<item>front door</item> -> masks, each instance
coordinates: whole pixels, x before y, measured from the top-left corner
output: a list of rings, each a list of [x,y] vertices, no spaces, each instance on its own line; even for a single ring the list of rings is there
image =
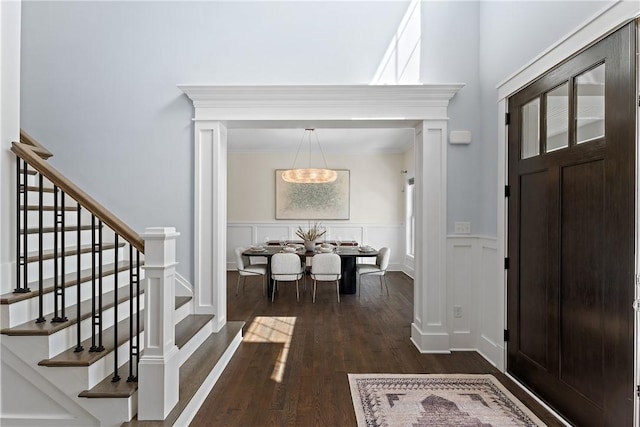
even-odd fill
[[[635,117],[637,106],[635,79],[635,24],[631,23],[546,73],[530,85],[509,98],[508,160],[509,200],[508,255],[510,259],[507,290],[507,321],[510,338],[507,344],[507,371],[574,424],[581,426],[632,426],[634,400],[634,317],[632,305],[634,296],[635,182]]]

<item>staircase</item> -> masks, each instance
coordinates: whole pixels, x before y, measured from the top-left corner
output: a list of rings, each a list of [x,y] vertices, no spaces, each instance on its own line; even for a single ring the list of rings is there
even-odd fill
[[[0,295],[1,421],[1,425],[82,426],[103,426],[136,425],[139,400],[144,418],[158,420],[159,425],[187,425],[241,341],[243,322],[230,322],[214,334],[214,314],[197,314],[191,292],[181,286],[177,297],[174,266],[175,237],[174,229],[148,229],[144,236],[139,235],[48,164],[51,153],[26,134],[21,133],[20,143],[13,143],[12,151],[16,154],[16,281],[10,288],[4,284]],[[178,402],[167,401],[173,395]]]

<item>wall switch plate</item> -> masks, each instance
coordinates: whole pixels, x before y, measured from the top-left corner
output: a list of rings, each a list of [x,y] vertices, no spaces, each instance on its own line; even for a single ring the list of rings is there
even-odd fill
[[[461,318],[462,316],[462,308],[460,305],[456,305],[453,307],[454,311],[453,313],[455,318]]]
[[[469,222],[455,222],[454,227],[454,233],[457,234],[470,234],[471,232],[471,223]]]

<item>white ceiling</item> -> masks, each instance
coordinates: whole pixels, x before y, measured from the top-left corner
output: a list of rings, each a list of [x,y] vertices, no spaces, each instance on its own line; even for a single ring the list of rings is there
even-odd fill
[[[363,124],[353,124],[357,127],[327,128],[314,127],[323,152],[328,153],[342,153],[346,154],[359,153],[402,153],[411,147],[414,141],[414,129],[410,127],[400,128],[396,127],[384,128],[378,128],[374,123],[371,128],[359,127]],[[242,128],[230,127],[228,131],[228,152],[280,152],[295,153],[299,146],[303,136],[305,126],[298,124],[298,128]],[[317,151],[316,139],[312,139],[312,149]],[[302,150],[308,150],[308,138],[307,136]]]

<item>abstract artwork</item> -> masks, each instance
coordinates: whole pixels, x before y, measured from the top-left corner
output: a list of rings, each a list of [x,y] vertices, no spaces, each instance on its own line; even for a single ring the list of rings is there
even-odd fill
[[[349,170],[337,170],[338,178],[333,183],[311,184],[296,184],[285,182],[282,178],[283,169],[275,170],[276,189],[276,219],[336,220],[341,219],[349,219],[350,211],[349,201],[350,181]]]

